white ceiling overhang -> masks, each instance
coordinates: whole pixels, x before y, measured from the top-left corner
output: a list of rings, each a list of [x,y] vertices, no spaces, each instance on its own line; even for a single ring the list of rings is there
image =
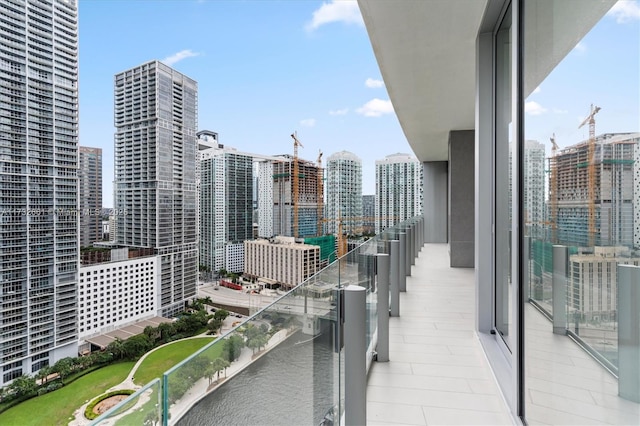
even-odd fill
[[[420,161],[446,161],[448,157],[449,131],[475,129],[476,40],[489,0],[420,0],[408,1],[357,0],[389,95],[407,140]],[[525,93],[530,93],[576,45],[581,38],[603,17],[616,0],[547,0],[527,3],[525,25],[529,30],[525,46]]]

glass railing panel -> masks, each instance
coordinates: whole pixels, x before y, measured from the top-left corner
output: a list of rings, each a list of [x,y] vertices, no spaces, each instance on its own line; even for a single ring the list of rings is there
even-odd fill
[[[339,302],[334,291],[339,283],[339,264],[334,263],[281,298],[240,323],[232,332],[165,374],[171,424],[206,424],[213,425],[244,424],[318,424],[326,418],[337,417],[342,410],[340,388],[341,366],[339,354],[335,352],[336,336],[336,308]],[[213,374],[221,365],[228,365],[225,370]]]
[[[221,325],[221,330],[230,330],[164,374],[162,380],[162,397],[155,407],[163,413],[162,419],[169,424],[326,424],[338,423],[344,411],[344,357],[342,331],[338,317],[341,294],[338,290],[349,285],[360,285],[367,289],[366,308],[368,359],[372,356],[377,330],[377,293],[375,277],[376,253],[389,253],[388,240],[397,238],[397,232],[405,226],[406,221],[363,243],[269,305],[259,294],[251,295],[249,309],[252,315],[248,318],[233,314],[225,319]]]
[[[124,400],[115,405],[92,422],[89,426],[106,425],[157,425],[161,424],[162,415],[161,380],[155,379]],[[115,395],[110,398],[119,398]]]

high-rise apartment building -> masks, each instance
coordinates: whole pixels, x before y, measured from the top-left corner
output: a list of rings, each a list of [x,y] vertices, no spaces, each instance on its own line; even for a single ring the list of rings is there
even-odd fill
[[[79,153],[78,183],[79,207],[80,247],[90,247],[95,241],[102,241],[102,149],[98,148],[79,146]]]
[[[342,223],[342,232],[349,235],[361,235],[363,231],[362,178],[362,163],[359,157],[349,151],[343,151],[330,155],[327,160],[326,173],[327,182],[326,187],[327,192],[326,215],[327,220],[326,228],[328,233],[335,234],[338,230],[338,223]]]
[[[408,154],[397,153],[387,156],[381,160],[376,160],[376,188],[375,203],[376,233],[379,233],[385,229],[408,219],[422,214],[423,202],[422,181],[423,171],[421,163],[415,157]]]
[[[634,148],[634,181],[633,185],[634,189],[634,246],[636,249],[640,249],[640,133],[635,135],[636,142]]]
[[[375,231],[375,195],[362,195],[363,217],[363,232],[369,234],[373,234]]]
[[[274,212],[273,191],[274,187],[273,182],[273,161],[261,161],[257,163],[257,194],[258,226],[258,237],[267,238],[274,236],[273,216]]]
[[[243,241],[253,239],[253,159],[251,155],[241,153],[231,148],[220,145],[200,152],[200,171],[199,198],[200,214],[200,265],[205,266],[212,271],[217,271],[223,268],[231,272],[242,272],[244,268]]]
[[[158,61],[151,61],[115,75],[115,208],[118,213],[116,242],[123,246],[153,249],[160,256],[159,315],[170,316],[184,310],[184,301],[196,295],[197,266],[196,175],[197,82]]]
[[[293,159],[286,154],[282,159],[272,161],[273,171],[272,175],[273,195],[273,235],[291,236],[303,238],[320,235],[321,231],[318,227],[318,223],[322,215],[320,208],[323,198],[323,188],[320,183],[322,178],[322,169],[315,164],[306,160],[298,159],[298,174],[297,185],[298,191],[297,202],[293,203],[295,188],[292,178],[293,172]],[[297,236],[295,230],[296,216],[297,214]],[[297,212],[293,207],[297,204]]]
[[[37,1],[12,0],[0,2],[0,184],[2,220],[0,224],[0,319],[0,348],[0,387],[24,374],[30,374],[65,357],[77,355],[77,332],[78,214],[77,174],[78,142],[78,39],[77,4],[75,0],[62,1],[48,0]]]
[[[523,200],[525,215],[525,224],[529,230],[529,235],[535,238],[543,238],[546,227],[545,220],[545,145],[533,140],[526,140],[524,147],[524,182],[525,190],[523,196]]]
[[[604,134],[596,137],[594,159],[594,177],[595,187],[593,191],[596,197],[593,201],[595,217],[594,241],[596,246],[618,246],[633,247],[634,213],[634,193],[638,192],[634,187],[634,150],[640,139],[638,134],[622,134]],[[589,143],[586,141],[559,151],[554,159],[557,179],[557,216],[558,244],[588,247],[590,231],[588,217],[590,206],[589,175]]]

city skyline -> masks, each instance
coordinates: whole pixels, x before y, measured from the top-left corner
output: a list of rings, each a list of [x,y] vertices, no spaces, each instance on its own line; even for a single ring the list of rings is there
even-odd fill
[[[214,128],[220,135],[220,142],[236,147],[241,151],[269,155],[290,154],[293,148],[289,136],[296,129],[304,148],[300,148],[300,158],[314,161],[320,148],[327,155],[345,149],[361,157],[363,165],[363,194],[375,194],[375,161],[395,153],[412,153],[393,110],[355,1],[243,2],[219,1],[145,1],[119,2],[116,8],[109,2],[80,0],[80,144],[103,147],[104,177],[104,206],[112,208],[113,154],[112,87],[113,74],[154,59],[162,60],[199,82],[199,129]],[[616,73],[631,74],[639,72],[638,56],[629,54],[621,64],[619,51],[638,52],[640,8],[635,0],[615,7],[575,48],[551,76],[530,94],[525,107],[531,132],[526,137],[545,143],[549,155],[548,139],[555,131],[559,146],[569,146],[587,138],[584,129],[577,129],[580,120],[587,115],[590,102],[603,108],[597,123],[597,133],[636,131],[640,128],[638,105],[621,105],[626,93],[638,93],[637,81],[631,78],[600,78],[611,68],[602,66],[602,54],[615,55]],[[577,74],[576,83],[588,84],[590,76],[604,83],[569,97],[558,96],[559,88],[567,74]],[[110,33],[110,49],[104,49],[104,33]],[[622,81],[631,81],[636,87],[619,87]]]

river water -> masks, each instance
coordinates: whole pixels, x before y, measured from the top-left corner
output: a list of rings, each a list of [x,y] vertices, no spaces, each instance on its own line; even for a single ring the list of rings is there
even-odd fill
[[[314,339],[307,335],[298,332],[282,343],[203,399],[178,421],[178,426],[231,425],[318,425],[323,419],[325,415],[338,401],[338,359],[332,348],[331,332],[326,332]]]

